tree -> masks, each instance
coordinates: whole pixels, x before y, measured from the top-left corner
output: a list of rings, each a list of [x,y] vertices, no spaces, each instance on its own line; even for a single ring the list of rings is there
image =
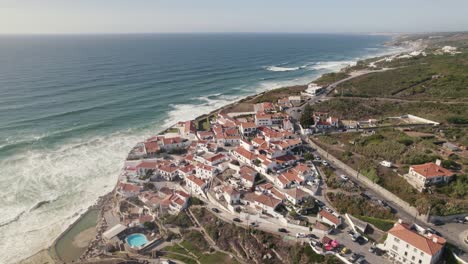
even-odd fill
[[[308,128],[314,124],[314,121],[312,117],[313,112],[312,107],[308,104],[306,104],[302,112],[302,114],[300,118],[300,122],[303,127],[304,128]]]
[[[147,221],[149,222],[144,222],[143,226],[147,229],[150,230],[154,230],[156,226],[154,222],[151,222]]]
[[[310,152],[308,152],[304,154],[304,159],[307,160],[313,160],[314,159],[314,155]]]

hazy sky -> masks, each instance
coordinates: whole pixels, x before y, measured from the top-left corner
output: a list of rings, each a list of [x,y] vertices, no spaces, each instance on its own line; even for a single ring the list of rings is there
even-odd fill
[[[403,32],[426,31],[453,31],[468,30],[468,0],[262,0],[132,0],[0,0],[0,33],[6,34],[25,33],[119,33],[142,32]]]

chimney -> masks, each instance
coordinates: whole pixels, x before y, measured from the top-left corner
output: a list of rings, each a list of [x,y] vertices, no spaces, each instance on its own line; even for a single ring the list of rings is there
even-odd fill
[[[441,166],[441,160],[439,159],[437,159],[435,163],[437,164],[435,165]]]
[[[398,223],[401,224],[403,224],[403,220],[402,219],[398,219]]]
[[[433,237],[432,240],[434,243],[437,243],[438,241],[437,237]]]

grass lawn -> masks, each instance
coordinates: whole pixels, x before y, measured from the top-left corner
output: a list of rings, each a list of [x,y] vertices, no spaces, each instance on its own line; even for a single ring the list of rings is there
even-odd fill
[[[200,257],[199,261],[203,264],[211,264],[226,263],[234,264],[238,263],[237,261],[226,254],[225,254],[221,252],[216,252],[212,254],[205,254]]]
[[[187,264],[197,264],[197,261],[189,257],[187,257],[175,254],[170,253],[165,255],[165,257],[169,259],[172,259],[181,261]]]
[[[356,216],[356,218],[357,218],[364,221],[369,223],[382,230],[383,231],[387,231],[391,229],[394,226],[395,220],[383,219],[376,218],[372,217],[364,216]]]

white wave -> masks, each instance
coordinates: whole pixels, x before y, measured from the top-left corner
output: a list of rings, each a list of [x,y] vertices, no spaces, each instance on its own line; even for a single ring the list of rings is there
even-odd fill
[[[190,120],[202,115],[208,113],[221,107],[239,100],[243,96],[233,96],[221,95],[214,99],[210,99],[211,96],[202,96],[195,99],[203,102],[200,104],[175,104],[169,105],[172,109],[168,114],[168,116],[164,122],[164,127],[168,127],[180,121]]]
[[[356,64],[356,60],[345,60],[341,61],[324,61],[315,63],[313,66],[308,66],[312,69],[316,70],[320,70],[337,71],[344,67],[350,66],[354,66]]]
[[[71,141],[55,149],[32,150],[20,153],[6,159],[0,160],[0,201],[2,201],[2,213],[0,217],[0,223],[5,223],[0,228],[0,237],[9,239],[0,239],[0,245],[2,252],[0,256],[0,263],[14,263],[39,251],[49,246],[58,235],[78,217],[77,212],[82,212],[96,201],[98,197],[112,190],[115,185],[118,175],[128,152],[134,144],[159,129],[155,127],[146,131],[116,133],[106,136],[99,136]]]
[[[266,70],[275,72],[279,72],[294,71],[304,68],[306,66],[296,67],[287,67],[273,66],[269,66],[265,68]]]

